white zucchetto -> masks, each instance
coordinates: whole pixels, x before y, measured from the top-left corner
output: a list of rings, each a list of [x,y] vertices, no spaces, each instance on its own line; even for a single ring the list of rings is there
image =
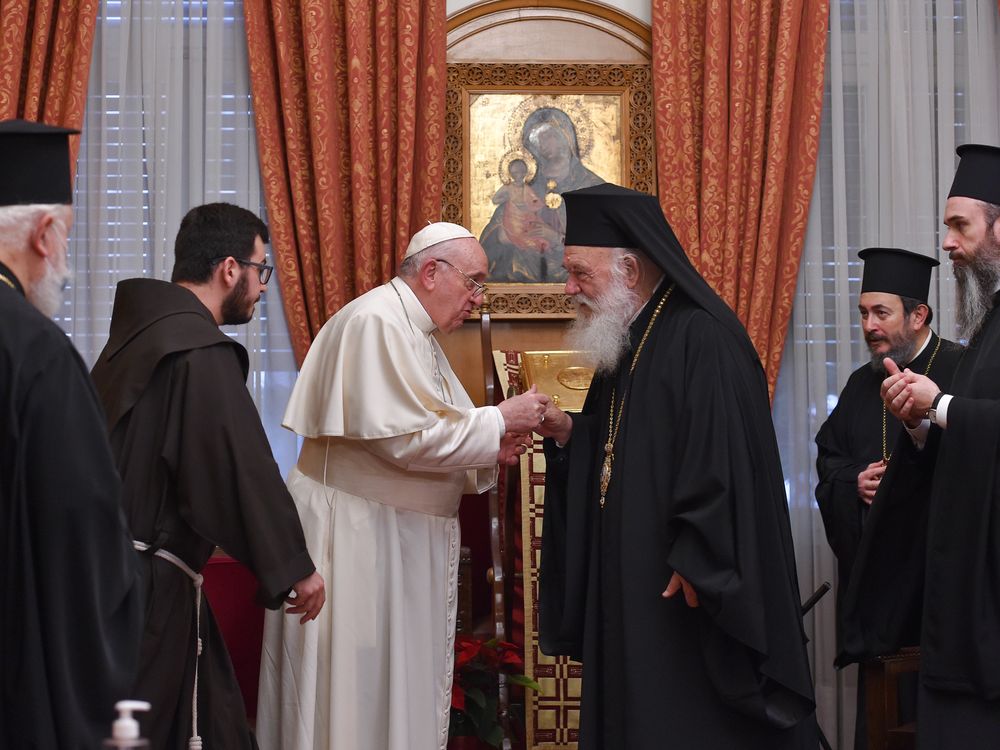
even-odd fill
[[[467,229],[457,224],[445,222],[436,222],[424,227],[413,236],[407,248],[404,259],[435,245],[450,240],[464,238],[476,239],[474,235]]]

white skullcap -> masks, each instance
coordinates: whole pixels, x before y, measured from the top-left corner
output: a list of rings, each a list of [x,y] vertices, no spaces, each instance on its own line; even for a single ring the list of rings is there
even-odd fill
[[[450,240],[464,238],[476,239],[474,235],[465,228],[457,224],[445,222],[436,222],[423,228],[414,235],[410,241],[405,254],[404,259],[435,245]]]

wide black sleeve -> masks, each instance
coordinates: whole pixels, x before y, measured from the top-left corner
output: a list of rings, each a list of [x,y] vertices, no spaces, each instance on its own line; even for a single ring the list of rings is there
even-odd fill
[[[274,459],[257,411],[243,380],[239,362],[231,347],[220,345],[189,351],[178,365],[172,398],[177,400],[177,418],[172,420],[168,429],[172,431],[165,442],[168,463],[173,467],[179,511],[191,528],[248,567],[259,580],[258,601],[271,608],[278,608],[293,584],[316,570],[307,550],[299,517]]]
[[[546,477],[539,582],[539,644],[542,652],[550,656],[564,655],[581,660],[590,550],[590,472],[586,470],[571,474],[569,467],[591,467],[598,437],[596,419],[591,415],[570,415],[573,420],[572,439],[560,449],[551,438],[545,439]]]
[[[956,395],[950,402],[938,452],[928,520],[928,544],[921,670],[925,684],[946,689],[948,685],[959,685],[990,701],[1000,699],[1000,584],[1000,404],[1000,365],[994,352],[979,357],[971,384],[960,387],[971,396]]]
[[[669,528],[672,544],[667,557],[670,567],[689,581],[697,592],[705,621],[701,645],[707,673],[721,698],[736,710],[778,727],[791,727],[814,711],[812,684],[806,655],[787,505],[762,368],[722,327],[706,316],[687,331],[684,366],[669,371],[668,378],[683,378],[683,383],[672,383],[669,391],[682,394],[676,424],[669,426],[684,438],[676,442]]]
[[[817,457],[816,464],[818,479],[815,495],[821,513],[827,539],[832,550],[839,560],[850,562],[855,557],[862,532],[864,504],[858,495],[857,482],[858,476],[870,463],[852,452],[849,420],[846,412],[852,408],[853,382],[849,380],[834,409],[816,435]],[[853,408],[862,408],[854,401]],[[846,587],[847,580],[840,583]]]
[[[22,426],[23,471],[18,481],[20,500],[5,532],[16,536],[23,576],[18,576],[19,600],[11,603],[25,626],[18,649],[5,654],[3,670],[19,685],[13,695],[15,720],[26,727],[36,720],[51,721],[60,748],[94,748],[109,729],[115,701],[128,697],[135,676],[142,625],[142,598],[137,561],[120,504],[120,484],[109,448],[101,410],[84,364],[60,331],[59,342],[35,351],[39,365],[18,408],[17,420]],[[43,716],[51,705],[51,717]]]
[[[842,609],[840,649],[836,661],[838,667],[857,662],[919,643],[919,623],[922,606],[928,515],[933,476],[933,469],[942,431],[933,427],[923,450],[917,450],[906,430],[901,431],[867,518]]]

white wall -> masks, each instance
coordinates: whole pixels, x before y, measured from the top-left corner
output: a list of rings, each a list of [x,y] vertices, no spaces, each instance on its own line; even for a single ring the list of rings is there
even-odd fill
[[[603,0],[603,4],[613,7],[634,17],[647,25],[651,25],[651,0]],[[482,0],[446,0],[446,11],[449,16],[468,7],[478,4]]]

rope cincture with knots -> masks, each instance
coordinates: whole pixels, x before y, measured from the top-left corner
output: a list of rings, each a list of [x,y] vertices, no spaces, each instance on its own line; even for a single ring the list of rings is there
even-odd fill
[[[203,582],[204,578],[188,566],[182,559],[166,550],[161,548],[154,551],[153,555],[169,562],[182,571],[191,579],[195,590],[196,638],[196,652],[192,701],[192,731],[188,743],[189,750],[202,750],[203,746],[202,739],[198,733],[198,690],[200,657],[203,651],[203,643],[201,635],[201,609]],[[150,545],[144,542],[134,540],[133,545],[136,550],[142,552],[149,551]]]

